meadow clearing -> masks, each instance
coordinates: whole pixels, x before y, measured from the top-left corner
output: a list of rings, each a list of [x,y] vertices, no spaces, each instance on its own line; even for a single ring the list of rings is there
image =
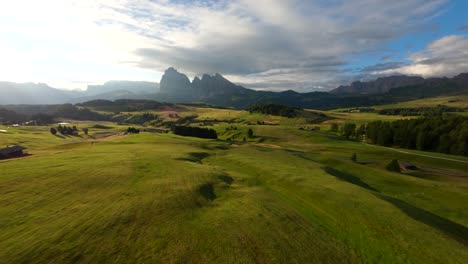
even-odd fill
[[[9,132],[0,134],[0,145],[19,144],[26,146],[31,155],[24,158],[0,161],[0,263],[7,263],[323,263],[465,263],[468,258],[468,158],[457,156],[408,150],[401,151],[345,140],[327,131],[330,122],[354,121],[358,123],[377,118],[372,113],[330,113],[334,119],[318,125],[321,131],[298,130],[302,126],[309,126],[304,118],[284,118],[225,109],[191,108],[184,115],[197,114],[196,122],[205,123],[215,119],[219,121],[210,126],[218,131],[219,140],[207,140],[170,134],[148,133],[119,135],[127,126],[104,123],[90,130],[90,136],[60,137],[51,135],[47,127],[0,128]],[[418,167],[417,171],[398,173],[386,171],[385,167],[393,159],[410,162]],[[96,139],[91,136],[101,133],[116,134],[108,138]],[[243,140],[249,128],[254,131],[255,137]],[[99,123],[81,122],[78,127],[92,127]],[[352,162],[350,156],[357,153],[357,162]],[[257,121],[267,122],[258,126]]]

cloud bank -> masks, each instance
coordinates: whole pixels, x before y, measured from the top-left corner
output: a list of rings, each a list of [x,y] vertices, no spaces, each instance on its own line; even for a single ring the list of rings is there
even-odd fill
[[[335,0],[331,1],[281,0],[218,0],[185,1],[181,0],[79,0],[47,0],[35,2],[18,0],[4,5],[0,12],[0,33],[0,41],[12,39],[22,37],[40,44],[34,49],[3,49],[3,56],[9,56],[10,72],[14,65],[26,72],[32,72],[42,63],[44,75],[55,70],[54,74],[64,76],[76,82],[100,79],[143,79],[157,81],[166,67],[173,66],[192,77],[199,74],[219,72],[233,81],[255,89],[282,90],[291,89],[302,91],[333,88],[363,75],[414,74],[427,76],[435,74],[449,74],[466,70],[466,40],[462,35],[445,37],[430,44],[426,50],[410,55],[405,62],[388,59],[375,65],[363,67],[358,75],[349,74],[350,69],[363,57],[388,51],[388,43],[401,37],[416,33],[427,28],[434,17],[438,16],[447,4],[447,0],[415,0],[397,1],[375,0]],[[34,63],[17,63],[32,58]],[[53,49],[45,48],[51,42]],[[43,58],[36,54],[47,54]]]
[[[388,42],[398,37],[416,32],[426,25],[432,16],[436,16],[445,0],[429,0],[390,1],[376,0],[336,1],[278,1],[262,0],[256,1],[238,0],[236,1],[209,1],[187,2],[155,1],[135,4],[131,2],[120,8],[120,14],[128,17],[133,30],[144,32],[154,43],[152,47],[134,50],[139,59],[133,62],[137,67],[162,70],[169,65],[173,66],[192,75],[203,73],[219,72],[238,82],[250,87],[275,90],[293,89],[302,91],[332,88],[350,77],[345,77],[343,68],[347,66],[352,58],[361,54],[383,50]]]
[[[381,71],[377,71],[378,74],[395,74],[420,75],[425,77],[438,76],[454,76],[464,71],[468,70],[468,39],[461,35],[452,35],[450,36],[446,36],[431,43],[422,51],[411,54],[407,59],[411,62],[407,65],[388,69]]]

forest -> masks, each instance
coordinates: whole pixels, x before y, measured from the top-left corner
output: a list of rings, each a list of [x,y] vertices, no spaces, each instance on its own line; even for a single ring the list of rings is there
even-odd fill
[[[268,103],[261,103],[253,105],[247,109],[250,113],[259,113],[273,115],[278,116],[289,117],[289,118],[297,116],[299,108],[289,106],[285,105]]]
[[[396,146],[404,148],[458,155],[468,156],[468,117],[455,115],[445,116],[440,116],[419,118],[417,119],[406,119],[389,122],[381,121],[377,121],[369,122],[366,127],[366,139],[372,143],[384,146]]]
[[[173,130],[174,134],[183,136],[187,136],[203,138],[208,139],[217,139],[218,137],[216,131],[213,129],[204,128],[188,126],[174,126]]]

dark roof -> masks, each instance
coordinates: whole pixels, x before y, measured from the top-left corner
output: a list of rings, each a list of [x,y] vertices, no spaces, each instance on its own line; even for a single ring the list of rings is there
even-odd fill
[[[16,145],[16,146],[7,147],[7,148],[0,149],[0,155],[6,155],[20,151],[24,150],[27,148],[20,146]]]
[[[410,168],[414,169],[417,168],[416,166],[410,163],[406,162],[400,162],[400,166],[401,166],[405,168]]]

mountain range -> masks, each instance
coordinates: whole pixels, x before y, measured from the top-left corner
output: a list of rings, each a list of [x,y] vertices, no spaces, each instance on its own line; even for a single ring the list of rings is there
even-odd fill
[[[468,92],[468,73],[460,74],[452,78],[433,78],[425,79],[421,77],[407,76],[396,76],[382,77],[370,82],[355,82],[348,86],[341,86],[329,92],[318,92],[300,93],[290,90],[281,92],[263,91],[256,91],[239,86],[231,82],[219,74],[210,75],[204,74],[201,79],[196,76],[191,82],[186,75],[173,68],[169,68],[165,71],[160,83],[160,92],[155,96],[156,100],[171,102],[193,102],[206,103],[226,107],[245,108],[253,104],[263,102],[284,104],[304,108],[327,109],[342,107],[367,106],[442,95]]]
[[[159,83],[152,82],[130,81],[110,81],[100,85],[89,85],[86,91],[72,91],[57,89],[42,83],[24,83],[0,82],[0,105],[17,104],[52,104],[75,103],[98,99],[106,99],[110,100],[125,99],[140,99],[145,98],[159,91]]]
[[[422,83],[426,80],[422,77],[410,76],[390,76],[388,77],[382,77],[377,79],[373,81],[365,82],[358,81],[354,82],[349,85],[345,86],[340,86],[337,88],[330,91],[330,93],[337,94],[380,94],[385,93],[394,88],[406,86],[417,85]]]
[[[200,77],[195,77],[192,81],[184,74],[171,67],[163,73],[160,83],[150,82],[112,81],[107,82],[102,85],[90,85],[86,91],[66,91],[50,87],[44,84],[0,82],[0,105],[11,104],[48,104],[77,103],[99,99],[113,100],[122,99],[150,99],[164,102],[183,103],[203,103],[225,107],[244,108],[256,103],[264,102],[285,104],[303,108],[330,109],[340,107],[349,107],[382,104],[449,94],[464,93],[468,92],[468,73],[463,73],[451,78],[433,78],[425,79],[421,77],[407,76],[397,76],[383,77],[367,82],[354,82],[347,86],[341,86],[328,92],[316,92],[300,93],[290,90],[281,92],[263,91],[257,91],[234,84],[218,73],[212,75],[204,74]]]

